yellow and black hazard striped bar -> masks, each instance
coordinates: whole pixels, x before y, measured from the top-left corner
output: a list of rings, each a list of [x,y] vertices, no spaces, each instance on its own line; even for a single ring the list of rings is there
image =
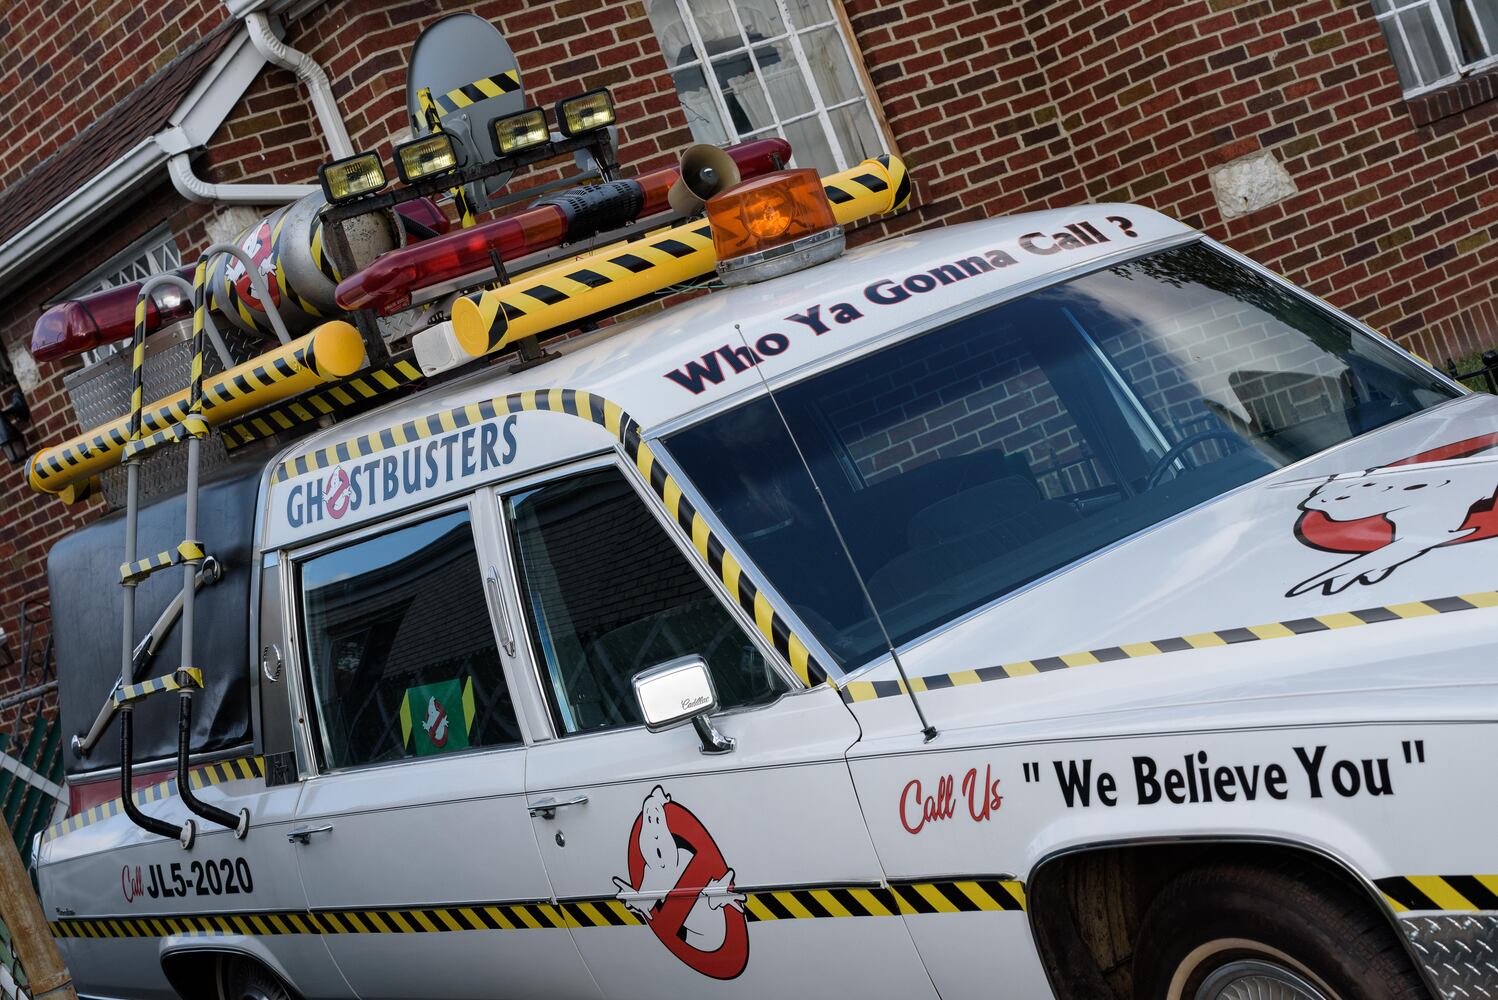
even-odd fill
[[[1498,607],[1498,592],[1484,592],[1336,613],[1122,645],[979,668],[911,678],[911,686],[920,693],[1043,673],[1068,668],[1123,661],[1183,651],[1287,637],[1482,608]],[[860,702],[905,695],[905,686],[900,680],[848,681],[841,690],[845,701]]]
[[[488,98],[496,97],[519,90],[520,86],[518,71],[512,69],[496,75],[483,78],[449,91],[441,95],[434,95],[434,101],[442,115],[446,115]]]
[[[636,240],[526,274],[501,287],[455,300],[452,311],[454,337],[465,351],[476,358],[497,351],[516,341],[551,330],[712,272],[718,263],[709,225],[700,219]],[[897,157],[884,156],[821,179],[838,222],[844,224],[897,210],[910,198],[910,185],[904,165]]]
[[[364,362],[364,346],[358,331],[346,322],[334,320],[317,327],[313,332],[221,374],[204,379],[202,414],[212,426],[301,394],[324,383],[353,374]],[[128,415],[84,432],[79,436],[33,455],[28,465],[28,482],[39,492],[60,493],[71,484],[81,482],[117,463],[130,438]],[[191,408],[190,392],[185,390],[145,408],[142,417],[144,429],[152,433],[165,430],[188,415]]]
[[[121,452],[121,464],[126,464],[152,449],[165,445],[181,443],[190,436],[200,438],[208,437],[209,431],[207,422],[200,414],[189,413],[180,421],[150,435],[130,441]]]
[[[165,551],[133,563],[122,563],[120,567],[121,581],[123,585],[137,582],[162,569],[188,562],[203,559],[205,554],[200,542],[193,540],[184,540],[173,550]]]
[[[53,921],[50,926],[57,937],[83,938],[164,937],[174,935],[400,934],[641,926],[644,919],[613,896],[559,902],[538,901],[345,910],[300,910],[90,919],[72,918]],[[746,891],[743,909],[748,922],[794,920],[910,916],[935,913],[1024,911],[1025,889],[1019,881],[985,878],[897,883],[887,886],[821,886]]]
[[[282,404],[227,424],[220,430],[225,446],[230,451],[281,432],[305,427],[325,416],[337,418],[370,401],[386,398],[422,379],[421,371],[410,359],[400,358],[350,377]]]
[[[222,761],[195,768],[189,774],[191,787],[196,790],[230,781],[263,778],[265,773],[263,757],[253,756]],[[121,799],[116,798],[69,817],[49,828],[46,833],[47,838],[70,833],[119,814],[123,808]],[[177,778],[173,776],[164,781],[134,792],[132,798],[140,806],[177,796]]]
[[[180,668],[173,673],[117,689],[112,697],[116,709],[158,693],[190,687],[199,689],[203,688],[202,673],[199,668]]]
[[[656,459],[637,422],[614,403],[588,391],[563,389],[523,391],[439,412],[392,427],[362,435],[282,462],[273,473],[272,484],[348,461],[512,413],[532,411],[556,412],[584,419],[602,427],[620,443],[626,456],[689,539],[709,569],[808,688],[827,682],[828,675],[799,636],[795,634],[685,496],[677,483]]]
[[[1375,883],[1395,912],[1426,911],[1498,911],[1498,875],[1425,875],[1421,876],[1397,876],[1379,879]]]

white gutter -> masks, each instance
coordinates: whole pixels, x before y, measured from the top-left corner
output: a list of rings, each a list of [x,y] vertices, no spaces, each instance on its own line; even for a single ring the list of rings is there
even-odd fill
[[[340,159],[352,156],[355,152],[336,102],[329,79],[319,64],[305,53],[291,48],[273,33],[266,14],[260,10],[245,15],[244,22],[248,29],[250,39],[256,50],[270,62],[294,72],[307,88],[312,105],[324,133],[333,159]]]

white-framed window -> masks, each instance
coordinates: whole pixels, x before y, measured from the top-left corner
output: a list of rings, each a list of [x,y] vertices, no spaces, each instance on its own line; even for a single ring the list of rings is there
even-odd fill
[[[1407,97],[1412,96],[1456,80],[1476,70],[1498,63],[1498,0],[1374,0],[1375,13],[1391,52]]]
[[[647,0],[647,10],[696,142],[719,144],[778,135],[792,143],[794,165],[829,174],[888,151],[858,60],[833,0]]]

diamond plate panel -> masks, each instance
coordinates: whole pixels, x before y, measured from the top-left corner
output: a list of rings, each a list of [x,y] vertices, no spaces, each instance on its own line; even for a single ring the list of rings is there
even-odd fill
[[[1484,998],[1498,998],[1498,913],[1481,912],[1400,916],[1399,922],[1425,972],[1443,1000],[1480,1000]]]
[[[127,414],[132,377],[128,349],[64,377],[64,385],[81,428],[90,428]],[[148,403],[183,390],[189,384],[191,355],[191,333],[188,321],[181,321],[148,336],[144,376],[144,398]],[[180,491],[185,484],[186,467],[184,450],[164,449],[146,457],[141,466],[141,497],[143,501]],[[238,363],[246,361],[265,350],[262,342],[225,322],[219,322],[226,345]],[[221,439],[216,434],[204,440],[200,449],[200,472],[203,477],[229,460]],[[104,496],[111,509],[124,505],[125,481],[123,468],[107,470],[101,477]],[[216,352],[210,344],[205,353],[205,373],[211,375],[223,370]]]

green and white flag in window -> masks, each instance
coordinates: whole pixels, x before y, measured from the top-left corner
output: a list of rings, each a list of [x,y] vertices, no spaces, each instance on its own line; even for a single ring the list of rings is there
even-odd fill
[[[471,679],[453,679],[407,688],[400,715],[403,734],[403,745],[419,756],[447,753],[468,748],[471,725],[476,710]]]

